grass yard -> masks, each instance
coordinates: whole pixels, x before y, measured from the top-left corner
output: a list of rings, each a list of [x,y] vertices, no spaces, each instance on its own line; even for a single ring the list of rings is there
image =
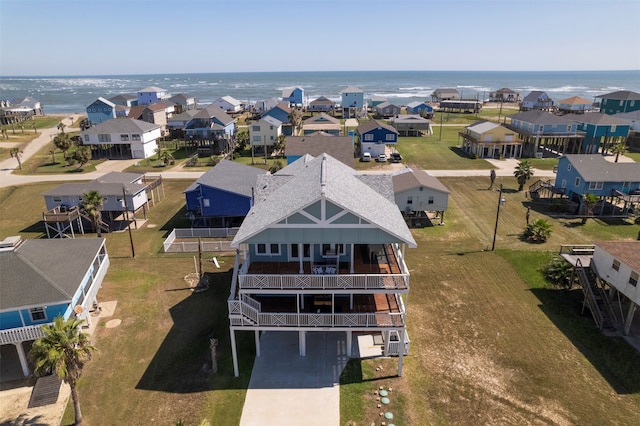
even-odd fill
[[[640,356],[623,341],[601,335],[587,315],[581,316],[579,294],[547,288],[538,269],[565,243],[590,243],[598,240],[635,239],[638,227],[624,221],[613,222],[554,219],[544,215],[549,206],[530,202],[517,189],[515,178],[503,178],[505,203],[500,212],[495,252],[485,250],[492,242],[499,192],[487,189],[488,177],[440,179],[452,192],[444,226],[413,230],[419,248],[407,250],[407,263],[411,271],[412,288],[408,303],[411,355],[405,358],[404,377],[396,378],[397,359],[351,361],[341,380],[341,424],[364,425],[380,421],[373,392],[378,386],[393,387],[391,406],[395,425],[558,424],[636,424],[640,410]],[[195,268],[192,254],[162,254],[162,240],[173,227],[188,227],[182,192],[191,181],[165,181],[166,196],[149,211],[146,225],[132,232],[136,256],[133,260],[127,232],[105,235],[112,264],[98,296],[99,301],[118,300],[114,317],[123,321],[116,329],[99,324],[93,339],[98,351],[86,367],[78,388],[86,424],[174,424],[181,419],[191,426],[208,419],[212,424],[239,424],[254,355],[253,335],[238,332],[241,377],[233,378],[226,305],[233,262],[232,256],[219,256],[220,269],[205,261],[210,290],[192,294],[183,278]],[[42,236],[41,215],[45,204],[40,194],[58,183],[44,183],[0,189],[0,237],[19,234],[33,239]],[[532,219],[547,218],[554,232],[547,244],[535,245],[520,240],[527,205],[532,205]],[[208,374],[209,337],[218,338],[218,375]],[[65,425],[74,421],[70,407],[62,420]]]

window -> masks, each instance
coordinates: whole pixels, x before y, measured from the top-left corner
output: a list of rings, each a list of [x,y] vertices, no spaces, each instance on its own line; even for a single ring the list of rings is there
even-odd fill
[[[619,271],[620,267],[620,263],[619,261],[614,259],[612,265],[612,269],[618,271]]]
[[[624,104],[624,100],[620,100],[619,105],[620,106],[622,107]]]
[[[345,255],[345,248],[344,244],[322,244],[322,255],[325,256],[329,254],[332,255]]]
[[[127,134],[121,134],[120,136],[120,140],[123,141],[129,141],[129,135]]]
[[[278,244],[270,244],[270,253],[273,255],[279,255],[280,253],[280,245]]]
[[[372,141],[373,139],[373,134],[366,134],[365,137],[365,141]]]
[[[629,106],[632,107],[635,105],[635,101],[634,100],[630,101],[630,102]]]
[[[592,190],[602,190],[603,188],[603,182],[590,182],[589,185],[589,189]]]
[[[46,313],[43,307],[38,307],[34,308],[30,309],[31,320],[35,322],[36,321],[41,321],[46,320]]]
[[[294,259],[299,259],[300,256],[298,244],[291,244],[290,247],[291,258]],[[310,258],[311,254],[311,245],[309,244],[303,244],[303,258],[308,259]]]
[[[616,131],[616,125],[611,125],[610,132],[613,133]]]
[[[576,177],[575,181],[575,185],[576,187],[580,186],[580,183],[581,181],[579,177]]]
[[[88,134],[85,134],[84,136],[84,140],[85,142],[89,142],[90,140],[90,138]]]
[[[572,165],[570,164],[568,164],[567,169],[567,171],[571,171],[572,169]]]
[[[428,196],[428,204],[434,204],[434,196]]]
[[[561,188],[566,188],[566,179],[562,179],[561,184]]]
[[[131,136],[131,140],[134,141],[139,141],[141,140],[140,135],[141,134],[132,134]]]
[[[254,125],[253,127],[252,125],[252,130],[256,132],[259,132],[260,130],[260,126],[258,126]]]
[[[386,135],[386,140],[389,141],[394,141],[395,139],[395,134],[391,133]]]
[[[99,134],[98,136],[99,142],[111,142],[110,134]]]
[[[639,273],[634,271],[632,271],[630,275],[629,281],[629,285],[630,284],[635,287],[637,285],[639,277]]]
[[[407,205],[412,205],[413,201],[413,197],[411,196],[407,196]]]
[[[267,254],[266,244],[257,244],[256,247],[256,254],[264,255]]]
[[[280,245],[278,244],[270,244],[258,243],[260,244],[256,244],[256,254],[259,255],[280,255]]]
[[[622,187],[622,192],[625,193],[629,193],[630,188],[631,184],[630,182],[623,182]]]
[[[528,127],[528,131],[532,131],[533,126],[531,125],[533,124],[529,124]]]
[[[53,198],[53,202],[62,202],[62,197],[58,196],[54,196]]]
[[[261,136],[253,136],[253,142],[260,142],[261,140]]]
[[[567,130],[565,131],[570,132],[571,132],[572,128],[572,127],[571,125],[567,125]]]
[[[210,200],[205,198],[205,199],[202,200],[203,206],[204,207],[210,207]]]

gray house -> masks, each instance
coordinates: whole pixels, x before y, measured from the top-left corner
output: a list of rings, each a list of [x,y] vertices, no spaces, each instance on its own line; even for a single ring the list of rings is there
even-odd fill
[[[409,167],[397,172],[392,175],[395,201],[401,211],[407,216],[411,216],[421,212],[435,212],[440,216],[442,224],[444,217],[444,213],[448,207],[448,198],[450,191],[435,177],[422,170],[414,170]]]

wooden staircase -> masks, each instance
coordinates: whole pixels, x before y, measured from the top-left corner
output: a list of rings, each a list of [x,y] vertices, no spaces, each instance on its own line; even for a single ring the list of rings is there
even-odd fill
[[[101,220],[98,223],[99,228],[104,232],[106,233],[110,233],[110,228],[108,224]],[[81,210],[80,211],[80,216],[84,219],[86,220],[93,225],[94,225],[94,221],[91,217]]]
[[[582,312],[586,305],[591,312],[594,320],[599,329],[612,331],[616,329],[615,325],[617,321],[613,308],[608,297],[604,283],[599,279],[593,263],[591,269],[584,267],[579,258],[576,262],[576,270],[579,282],[584,294],[584,298]]]
[[[553,183],[549,180],[538,180],[529,186],[529,195],[532,200],[538,200],[542,198],[551,198],[552,195],[557,192]]]

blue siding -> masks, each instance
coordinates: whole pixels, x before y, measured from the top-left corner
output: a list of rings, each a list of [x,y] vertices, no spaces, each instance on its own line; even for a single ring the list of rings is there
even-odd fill
[[[94,125],[96,125],[117,117],[116,116],[115,108],[99,100],[97,100],[92,103],[86,108],[87,116],[90,122]]]
[[[601,104],[600,112],[606,114],[611,115],[623,112],[630,112],[640,110],[640,101],[635,100],[631,100],[623,101],[611,99],[602,99]]]
[[[273,117],[280,121],[284,124],[286,124],[290,123],[289,114],[285,111],[279,108],[273,108],[262,115],[262,117],[269,116]]]
[[[18,311],[11,311],[9,312],[4,312],[0,313],[0,329],[3,330],[21,327],[23,326],[21,319],[20,320],[20,315]]]
[[[342,102],[342,107],[345,108],[353,107],[362,108],[364,107],[364,92],[358,93],[343,93],[341,98]]]
[[[359,134],[361,143],[391,144],[397,144],[397,134],[388,130],[384,128],[376,128],[371,130],[360,135]],[[373,139],[367,139],[367,135],[373,135]],[[393,135],[393,139],[387,139],[387,135]]]
[[[303,89],[299,88],[296,88],[292,91],[291,96],[282,99],[284,100],[294,104],[303,104],[304,93]]]
[[[298,159],[301,158],[301,155],[287,155],[287,164],[291,164],[292,163]]]
[[[193,211],[198,211],[201,207],[201,216],[208,217],[246,216],[252,205],[251,197],[246,196],[203,185],[199,185],[198,189],[185,193],[187,204],[187,209]],[[209,206],[205,207],[205,200],[209,200]]]
[[[13,311],[0,313],[0,329],[4,330],[13,328],[50,323],[56,316],[68,316],[70,312],[70,304],[66,303],[53,305],[43,307],[47,318],[41,321],[32,321],[30,311],[29,309],[17,309]],[[22,315],[22,319],[24,319],[24,326],[23,324],[20,315]]]

